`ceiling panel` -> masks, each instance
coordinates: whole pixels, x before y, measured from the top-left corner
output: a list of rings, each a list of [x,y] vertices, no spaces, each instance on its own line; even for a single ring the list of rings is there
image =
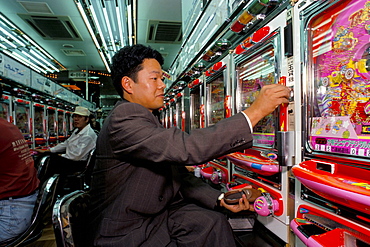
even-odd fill
[[[137,43],[149,45],[160,52],[164,55],[165,59],[164,69],[167,70],[176,56],[181,46],[181,42],[172,44],[166,43],[146,43],[148,28],[148,24],[150,20],[163,21],[182,22],[181,7],[181,0],[138,0],[138,14],[137,27],[138,25]]]
[[[62,1],[54,0],[46,0],[38,3],[49,7],[52,13],[53,14],[44,14],[44,10],[42,15],[38,12],[29,12],[22,6],[28,3],[32,3],[35,1],[25,1],[7,0],[2,2],[0,11],[24,32],[27,34],[36,42],[53,56],[69,70],[79,70],[84,69],[105,70],[105,68],[87,30],[85,25],[79,13],[73,0],[66,0]],[[60,16],[69,19],[80,36],[81,40],[55,39],[49,40],[45,40],[34,28],[21,18],[19,14],[46,17],[56,17]],[[66,47],[73,49],[82,50],[87,56],[68,56],[62,51]],[[39,8],[28,8],[35,11]]]

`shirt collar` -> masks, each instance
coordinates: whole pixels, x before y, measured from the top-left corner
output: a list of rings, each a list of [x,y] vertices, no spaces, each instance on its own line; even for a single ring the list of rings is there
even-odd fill
[[[78,129],[76,129],[75,134],[77,135],[81,135],[87,132],[90,126],[90,124],[89,124],[85,126],[82,130],[78,132]]]

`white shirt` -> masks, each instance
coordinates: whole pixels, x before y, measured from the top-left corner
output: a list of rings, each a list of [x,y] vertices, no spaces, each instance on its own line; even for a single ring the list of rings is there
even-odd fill
[[[97,136],[93,129],[90,126],[90,124],[86,125],[81,131],[77,133],[78,129],[75,129],[70,137],[65,141],[61,143],[54,147],[50,148],[51,153],[59,153],[66,152],[60,156],[68,159],[78,161],[83,160],[87,160],[90,151],[96,147],[96,142]]]
[[[243,114],[247,121],[251,131],[252,134],[253,132],[253,128],[249,118],[245,112],[244,114],[243,110],[241,113]]]

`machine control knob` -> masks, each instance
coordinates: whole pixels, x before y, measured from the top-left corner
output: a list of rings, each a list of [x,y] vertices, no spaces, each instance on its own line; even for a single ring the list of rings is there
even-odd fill
[[[212,175],[210,179],[214,184],[220,184],[222,181],[222,174],[221,170],[217,169],[212,173]]]
[[[267,192],[263,192],[261,196],[256,199],[254,203],[254,208],[257,214],[261,215],[262,216],[269,216],[271,215],[278,210],[279,210],[279,204],[277,200],[272,199],[270,194]]]

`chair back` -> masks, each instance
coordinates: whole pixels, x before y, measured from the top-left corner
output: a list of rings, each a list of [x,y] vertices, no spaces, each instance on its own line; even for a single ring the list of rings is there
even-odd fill
[[[52,209],[54,204],[56,200],[56,190],[59,179],[59,175],[55,174],[44,182],[40,188],[32,217],[32,221],[30,225],[27,230],[14,240],[9,242],[5,245],[7,247],[24,246],[29,244],[35,241],[41,237],[43,230],[48,223],[50,223],[52,213]]]
[[[91,149],[89,153],[88,157],[86,161],[80,161],[83,162],[83,168],[79,171],[72,174],[68,174],[65,178],[65,182],[63,188],[64,189],[58,193],[61,195],[65,195],[77,190],[88,190],[90,185],[91,179],[92,170],[95,164],[95,149]]]
[[[54,174],[50,174],[49,167],[50,155],[45,155],[38,159],[37,162],[36,166],[37,170],[37,176],[39,179],[41,183],[42,183]]]
[[[75,247],[86,246],[86,241],[84,237],[86,236],[88,227],[88,208],[90,204],[90,196],[86,191],[79,190],[70,193],[57,200],[54,206],[52,220],[53,218],[53,225],[56,242],[58,247]]]
[[[85,172],[93,167],[95,162],[95,148],[93,149],[89,152],[89,154],[86,165],[85,169],[84,173]]]
[[[96,150],[94,149],[93,148],[90,152],[89,157],[88,156],[86,167],[82,174],[83,174],[84,179],[84,189],[87,190],[89,189],[91,181],[91,178],[94,166],[95,166],[96,154]]]
[[[88,190],[90,186],[91,179],[93,168],[95,164],[95,159],[96,155],[95,153],[95,149],[92,149],[89,154],[88,158],[86,161],[86,165],[84,169],[84,170],[73,175],[68,177],[73,177],[77,178],[80,182],[78,183],[80,184],[78,188],[75,189],[80,190]]]

